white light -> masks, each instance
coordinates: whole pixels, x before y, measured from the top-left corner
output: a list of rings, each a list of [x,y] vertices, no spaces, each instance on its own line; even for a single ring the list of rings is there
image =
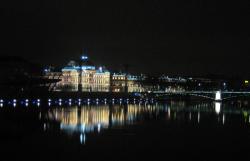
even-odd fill
[[[25,106],[27,107],[29,105],[26,101]]]
[[[51,103],[49,101],[48,106],[51,106]]]
[[[215,100],[219,100],[217,101],[221,100],[221,92],[219,91],[217,91],[215,96]]]
[[[16,107],[16,103],[13,103],[13,106]]]
[[[29,102],[28,98],[27,100],[26,98],[25,102]]]
[[[40,99],[37,99],[37,102],[40,102]]]
[[[101,124],[99,122],[98,124],[98,133],[99,133],[101,128]]]
[[[15,100],[14,98],[13,102],[17,102],[16,98]]]
[[[51,102],[51,99],[48,99],[49,102]]]
[[[1,99],[0,102],[1,103],[5,102]]]
[[[82,56],[81,59],[83,60],[87,60],[89,58],[86,56]]]
[[[0,107],[3,107],[3,103],[0,103]]]
[[[59,106],[63,105],[61,104],[63,103],[59,102]]]
[[[200,121],[200,112],[198,112],[198,124]]]
[[[44,126],[43,127],[45,132],[46,128],[46,124],[44,122]]]
[[[99,67],[99,71],[102,72],[103,70],[103,68],[101,67]]]
[[[215,111],[218,115],[220,113],[221,109],[221,103],[217,102],[215,104]]]
[[[40,105],[39,101],[37,104],[38,108]]]

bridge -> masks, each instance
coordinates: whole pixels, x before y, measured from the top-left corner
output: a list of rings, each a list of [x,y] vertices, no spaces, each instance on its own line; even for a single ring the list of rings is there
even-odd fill
[[[168,96],[191,96],[198,97],[210,100],[217,101],[229,100],[234,98],[245,97],[249,97],[250,99],[250,92],[246,91],[183,91],[171,92],[159,91],[155,91],[151,93],[157,98],[160,98]]]

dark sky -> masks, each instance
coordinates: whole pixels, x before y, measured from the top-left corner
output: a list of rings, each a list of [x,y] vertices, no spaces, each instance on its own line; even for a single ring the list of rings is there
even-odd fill
[[[206,1],[198,0],[131,0],[118,0],[114,1],[102,0],[14,0],[10,1],[1,2],[1,20],[0,35],[1,43],[0,54],[21,56],[31,61],[42,64],[59,65],[64,65],[71,59],[77,59],[81,54],[83,47],[87,50],[89,57],[98,64],[102,64],[112,69],[120,68],[121,64],[129,64],[131,72],[178,74],[187,74],[191,75],[213,73],[211,74],[244,75],[250,75],[250,69],[249,65],[250,55],[249,51],[250,37],[250,27],[249,23],[250,19],[249,1],[238,1],[222,3],[218,0],[210,0]]]

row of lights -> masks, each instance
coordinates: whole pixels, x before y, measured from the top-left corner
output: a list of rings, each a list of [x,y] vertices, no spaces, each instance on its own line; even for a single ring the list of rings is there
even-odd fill
[[[57,104],[62,105],[62,103],[69,103],[70,106],[73,103],[78,103],[79,105],[83,102],[88,104],[93,103],[99,104],[100,103],[105,103],[105,104],[109,102],[109,101],[109,100],[105,98],[106,99],[102,99],[104,100],[98,98],[94,99],[87,98],[86,100],[78,99],[74,101],[73,99],[65,99],[67,100],[60,99],[56,100],[48,99],[48,103],[49,107],[52,103],[59,103]],[[115,98],[111,99],[110,102],[114,104],[115,103],[120,103],[120,104],[124,103],[128,103],[132,101],[135,103],[137,102],[142,103],[142,102],[149,103],[151,102],[152,104],[154,101],[154,99],[122,99],[124,98],[117,99],[113,99]],[[28,106],[30,102],[34,103],[32,104],[37,104],[39,107],[41,103],[41,100],[39,99],[35,99],[37,100],[30,101],[29,99],[26,99],[19,102],[22,104],[26,104],[24,105]],[[13,106],[16,106],[18,102],[18,100],[16,99],[11,100],[13,101],[6,101],[8,105],[9,104],[13,104]],[[5,101],[2,99],[0,99],[0,107],[3,107],[3,105]]]

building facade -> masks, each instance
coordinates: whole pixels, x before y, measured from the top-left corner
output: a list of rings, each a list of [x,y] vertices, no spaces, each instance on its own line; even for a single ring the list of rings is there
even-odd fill
[[[60,75],[60,81],[56,83],[56,84],[52,86],[53,91],[66,91],[97,92],[145,92],[145,89],[142,84],[142,80],[143,80],[142,76],[127,75],[123,73],[114,73],[112,74],[107,70],[102,67],[97,68],[90,62],[86,56],[83,56],[83,59],[78,63],[74,61],[70,61],[67,66],[62,69],[61,72],[55,72],[48,71],[45,75],[46,77],[51,79],[55,78],[55,73],[59,77]]]
[[[94,65],[85,60],[81,65],[79,65],[73,61],[70,61],[70,62],[67,66],[62,69],[62,75],[61,80],[58,84],[57,86],[57,90],[62,91],[80,91],[79,86],[81,86],[81,91],[84,92],[108,92],[110,88],[110,72],[106,70],[105,70],[101,67],[97,69]]]
[[[139,76],[127,75],[123,73],[113,73],[112,78],[111,89],[112,87],[112,92],[125,92],[127,88],[127,92],[145,92],[145,90],[141,82],[142,80],[143,79]],[[126,86],[127,84],[127,87]]]

